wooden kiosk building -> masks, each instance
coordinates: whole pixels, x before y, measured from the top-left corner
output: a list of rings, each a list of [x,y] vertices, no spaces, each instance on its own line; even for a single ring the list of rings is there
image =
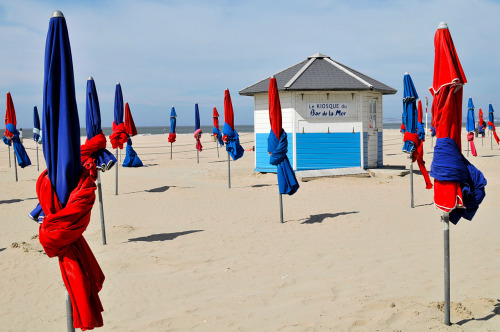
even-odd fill
[[[282,125],[288,136],[288,157],[295,171],[354,167],[373,168],[382,166],[383,95],[395,94],[397,90],[333,60],[324,54],[317,53],[303,61],[273,75],[277,81],[282,109]],[[254,96],[255,156],[256,154],[255,171],[264,172],[276,172],[276,167],[269,164],[269,157],[267,151],[267,138],[270,131],[268,101],[269,77],[239,91],[240,95]]]

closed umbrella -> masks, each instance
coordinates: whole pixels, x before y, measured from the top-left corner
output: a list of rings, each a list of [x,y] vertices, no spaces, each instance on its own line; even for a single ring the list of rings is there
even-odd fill
[[[125,121],[124,123],[126,131],[128,135],[128,138],[126,150],[126,155],[123,162],[122,167],[142,167],[143,163],[142,162],[135,151],[132,146],[132,141],[131,137],[137,135],[137,131],[130,109],[128,102],[125,105]]]
[[[104,276],[90,248],[82,235],[90,221],[91,212],[95,199],[95,182],[97,170],[91,159],[81,155],[80,142],[80,128],[77,109],[71,51],[65,18],[60,11],[55,11],[50,20],[46,44],[45,61],[42,123],[44,131],[43,140],[43,150],[47,168],[39,177],[36,186],[37,195],[45,216],[39,230],[39,239],[48,257],[58,257],[63,280],[70,297],[73,315],[73,328],[88,329],[103,326],[102,314],[103,308],[98,295],[104,281]]]
[[[239,136],[237,132],[234,127],[234,113],[230,95],[228,88],[227,90],[226,88],[224,98],[224,107],[225,123],[223,127],[223,140],[226,144],[226,150],[228,153],[228,187],[231,188],[230,165],[230,157],[235,161],[243,156],[244,150],[239,141]]]
[[[95,82],[91,76],[87,81],[86,102],[86,125],[87,139],[85,144],[82,148],[82,160],[85,157],[90,158],[88,162],[94,163],[96,166],[96,170],[104,172],[112,167],[117,161],[115,157],[106,148],[106,138],[101,129],[101,118],[100,107]],[[102,196],[102,186],[99,172],[97,172],[97,184],[98,198],[100,210],[102,241],[104,246],[106,243],[106,238],[103,203]]]
[[[172,159],[172,145],[176,140],[176,119],[177,115],[174,107],[172,105],[170,116],[170,130],[168,140],[171,144],[171,150],[170,159]]]
[[[470,149],[473,156],[477,156],[477,153],[474,142],[475,124],[474,104],[473,103],[472,98],[469,98],[468,103],[467,121],[466,123],[467,139],[470,145]],[[469,153],[469,147],[467,150],[467,157]]]
[[[484,120],[484,115],[481,108],[479,108],[478,117],[479,117],[478,124],[478,134],[481,134],[484,138],[485,128],[486,124]]]
[[[287,135],[285,131],[282,127],[282,113],[277,85],[276,79],[272,77],[269,84],[269,116],[271,128],[268,138],[268,152],[270,156],[270,164],[277,166],[277,173],[279,190],[280,210],[280,220],[283,224],[283,213],[282,196],[283,194],[292,195],[298,190],[299,186],[293,170],[287,157],[288,145]]]
[[[5,119],[6,128],[4,133],[3,142],[9,146],[9,159],[10,157],[10,145],[13,145],[14,154],[17,160],[17,164],[15,160],[14,162],[15,170],[15,177],[18,182],[17,168],[18,163],[21,168],[23,168],[32,164],[21,141],[19,136],[20,134],[16,127],[17,123],[14,105],[10,92],[7,92],[7,107]]]
[[[199,154],[202,150],[202,145],[200,140],[202,134],[202,130],[200,126],[200,118],[198,105],[196,102],[195,107],[195,126],[194,137],[196,141],[197,157],[197,161],[199,164]]]
[[[496,128],[494,122],[494,110],[491,103],[489,105],[489,118],[488,125],[491,133],[492,131],[493,135],[494,136],[489,135],[491,136],[490,142],[491,140],[491,150],[493,146],[492,141],[492,137],[494,137],[498,145],[499,143],[500,145],[500,140],[496,132]]]
[[[117,83],[115,89],[114,114],[114,120],[112,124],[112,133],[109,137],[111,144],[113,149],[116,149],[116,159],[118,159],[118,149],[123,149],[123,144],[128,141],[128,136],[126,132],[125,126],[123,122],[124,111],[123,98],[122,91],[120,83]],[[118,164],[115,170],[115,195],[118,195]]]
[[[434,38],[435,52],[434,73],[433,84],[430,90],[433,97],[433,117],[435,124],[437,138],[431,170],[431,175],[434,179],[434,200],[436,207],[443,211],[444,250],[445,290],[445,304],[444,309],[446,325],[450,325],[450,297],[449,242],[449,221],[455,224],[462,217],[471,220],[485,194],[484,188],[487,183],[481,172],[474,167],[461,153],[462,100],[463,94],[463,86],[467,81],[455,49],[454,44],[446,23],[442,22],[439,26]]]
[[[42,132],[41,132],[39,116],[38,111],[36,106],[34,106],[34,114],[33,119],[34,123],[33,132],[33,138],[36,144],[37,165],[37,171],[39,171],[39,162],[38,145],[42,143]]]
[[[222,134],[219,129],[219,114],[215,106],[213,109],[213,134],[216,141],[217,150],[218,156],[219,158],[219,144],[221,147],[225,144],[224,143],[222,139]]]

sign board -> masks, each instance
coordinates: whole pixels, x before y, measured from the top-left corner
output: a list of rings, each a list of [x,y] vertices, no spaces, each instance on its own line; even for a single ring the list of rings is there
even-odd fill
[[[307,108],[306,112],[307,118],[323,119],[340,118],[357,118],[357,112],[351,110],[348,103],[307,103]]]

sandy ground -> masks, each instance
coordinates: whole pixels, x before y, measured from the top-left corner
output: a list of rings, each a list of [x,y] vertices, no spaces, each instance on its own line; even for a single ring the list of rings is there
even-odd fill
[[[219,157],[210,136],[204,133],[202,140],[204,148],[198,165],[192,135],[178,135],[172,161],[166,135],[134,137],[134,147],[147,167],[135,169],[119,168],[119,195],[115,195],[115,170],[102,174],[105,217],[108,245],[102,245],[99,209],[97,201],[85,236],[107,277],[100,295],[104,308],[104,331],[425,331],[500,331],[500,229],[497,216],[500,178],[500,148],[490,149],[490,137],[476,141],[479,157],[468,157],[485,175],[488,181],[486,198],[472,222],[463,220],[451,228],[451,273],[452,327],[443,326],[443,234],[439,211],[433,205],[433,190],[426,190],[422,176],[415,175],[415,209],[410,208],[410,178],[397,176],[328,178],[302,183],[298,193],[283,198],[285,223],[280,225],[276,174],[254,173],[254,152],[247,151],[242,159],[231,163],[231,190],[227,183],[227,155],[221,148]],[[18,170],[20,182],[15,183],[14,168],[8,168],[7,146],[2,145],[0,153],[0,331],[64,331],[66,327],[64,288],[57,261],[46,257],[37,239],[38,225],[26,216],[36,204],[35,183],[38,176],[34,141],[24,139],[34,166]],[[384,164],[409,166],[408,157],[402,153],[398,130],[384,130]],[[432,160],[431,140],[429,136],[424,148],[428,170]],[[254,144],[252,134],[242,133],[241,139],[246,150]]]

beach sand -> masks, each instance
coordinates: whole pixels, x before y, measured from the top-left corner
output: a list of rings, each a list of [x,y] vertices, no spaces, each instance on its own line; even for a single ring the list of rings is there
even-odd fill
[[[119,168],[119,196],[115,195],[115,169],[102,174],[103,197],[108,245],[102,246],[99,207],[96,199],[90,225],[84,234],[106,276],[100,297],[104,307],[104,326],[100,331],[422,331],[500,331],[500,235],[497,200],[500,195],[500,148],[490,149],[490,138],[476,139],[478,157],[468,157],[487,177],[486,197],[473,221],[462,220],[450,230],[451,254],[451,327],[443,325],[443,235],[440,211],[433,206],[433,190],[426,190],[423,178],[415,174],[415,209],[410,208],[410,176],[390,176],[325,178],[302,183],[296,195],[283,197],[285,224],[280,224],[276,174],[254,173],[254,152],[246,151],[243,158],[231,164],[231,190],[227,184],[227,154],[221,148],[219,158],[210,134],[202,135],[204,150],[197,165],[194,137],[186,134],[178,136],[171,161],[167,135],[138,136],[133,138],[134,147],[146,167],[134,169]],[[14,168],[8,168],[7,147],[2,145],[0,153],[0,291],[0,331],[64,331],[66,327],[64,287],[56,258],[48,259],[38,241],[38,225],[27,217],[36,204],[35,184],[38,175],[33,140],[24,139],[33,166],[18,170],[19,182],[15,183]],[[384,165],[409,165],[409,159],[401,151],[401,136],[398,130],[384,130]],[[240,133],[244,149],[253,148],[253,133]],[[432,160],[431,140],[428,136],[424,149],[428,170]]]

